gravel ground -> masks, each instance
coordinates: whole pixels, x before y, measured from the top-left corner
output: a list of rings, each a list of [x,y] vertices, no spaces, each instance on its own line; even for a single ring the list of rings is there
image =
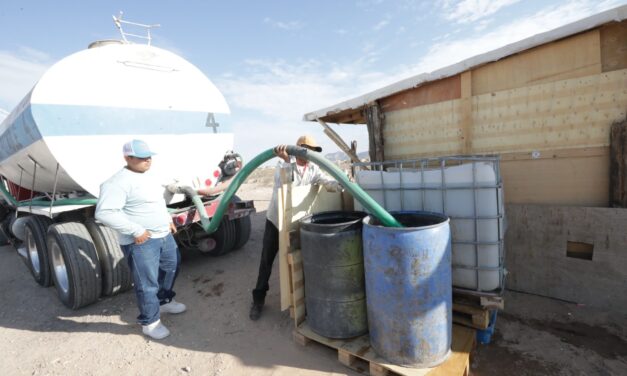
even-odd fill
[[[35,284],[26,267],[11,246],[0,247],[0,297],[0,375],[176,375],[352,375],[357,374],[338,363],[336,351],[315,343],[302,347],[293,342],[291,336],[293,325],[288,313],[279,311],[278,261],[271,280],[271,288],[264,314],[258,322],[248,320],[250,293],[256,279],[266,208],[271,191],[263,178],[258,178],[258,184],[244,184],[238,193],[243,199],[254,199],[258,211],[253,217],[253,229],[250,241],[242,249],[218,258],[204,257],[192,251],[185,251],[182,270],[176,285],[177,299],[188,305],[188,312],[162,318],[173,334],[161,342],[145,338],[135,320],[137,311],[132,291],[105,299],[77,311],[68,310],[57,300],[55,288],[42,288]],[[506,310],[499,314],[492,344],[478,346],[473,353],[471,371],[473,375],[627,375],[627,315],[519,293],[506,292]]]

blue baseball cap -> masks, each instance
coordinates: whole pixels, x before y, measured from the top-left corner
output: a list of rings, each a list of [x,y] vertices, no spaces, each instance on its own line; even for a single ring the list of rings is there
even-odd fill
[[[124,156],[129,156],[139,158],[147,158],[152,156],[157,153],[152,152],[145,141],[135,139],[124,144],[123,149]]]

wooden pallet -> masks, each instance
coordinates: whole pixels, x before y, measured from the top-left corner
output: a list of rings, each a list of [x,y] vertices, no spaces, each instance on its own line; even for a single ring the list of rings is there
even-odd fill
[[[279,209],[279,248],[281,290],[281,309],[289,309],[295,325],[292,338],[298,343],[304,345],[311,341],[336,349],[338,353],[338,360],[343,364],[359,372],[367,373],[374,376],[385,375],[409,376],[468,375],[470,354],[475,342],[475,330],[457,325],[453,325],[452,352],[449,358],[442,364],[436,367],[422,369],[401,367],[391,364],[377,355],[371,347],[368,334],[349,340],[334,340],[315,334],[306,323],[305,286],[302,258],[298,241],[298,219],[307,214],[327,210],[351,210],[344,205],[352,200],[343,200],[343,196],[326,192],[322,189],[310,189],[306,187],[292,187],[288,184],[284,184],[281,189]]]
[[[499,309],[503,309],[504,305],[504,301],[502,297],[483,297],[467,295],[456,293],[453,297],[453,322],[456,323],[473,328],[482,330],[488,328],[492,311]]]
[[[485,329],[489,327],[490,313],[488,309],[476,306],[453,302],[453,322],[466,326],[478,329]]]
[[[469,364],[470,354],[475,344],[475,330],[456,325],[453,326],[452,351],[448,359],[440,365],[432,368],[413,368],[397,366],[388,362],[376,354],[370,345],[369,336],[365,335],[356,338],[344,340],[326,338],[313,332],[305,321],[294,330],[293,337],[296,342],[302,345],[307,345],[311,340],[337,350],[339,362],[356,371],[374,376],[414,376],[461,375],[467,376],[469,372]]]

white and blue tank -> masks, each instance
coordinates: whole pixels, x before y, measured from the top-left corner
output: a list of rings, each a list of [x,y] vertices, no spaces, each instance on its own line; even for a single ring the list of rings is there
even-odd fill
[[[229,108],[221,92],[198,68],[174,53],[149,45],[111,41],[93,43],[89,48],[66,57],[48,69],[34,87],[0,125],[0,175],[25,188],[41,192],[85,192],[98,197],[99,185],[125,165],[122,153],[122,144],[132,139],[143,139],[158,154],[154,156],[151,172],[157,175],[164,185],[176,180],[185,185],[200,187],[215,185],[220,172],[218,165],[226,152],[233,149],[234,136],[231,130],[219,121],[221,114],[229,114]]]

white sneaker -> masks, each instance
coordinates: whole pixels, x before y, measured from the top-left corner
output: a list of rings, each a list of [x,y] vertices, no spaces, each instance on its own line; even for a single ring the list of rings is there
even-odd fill
[[[160,312],[163,313],[178,314],[183,312],[186,311],[186,306],[182,303],[178,302],[173,299],[169,302],[169,303],[161,305],[160,308]]]
[[[170,331],[162,324],[160,320],[147,325],[142,325],[142,330],[143,334],[158,340],[166,337],[170,335]]]

